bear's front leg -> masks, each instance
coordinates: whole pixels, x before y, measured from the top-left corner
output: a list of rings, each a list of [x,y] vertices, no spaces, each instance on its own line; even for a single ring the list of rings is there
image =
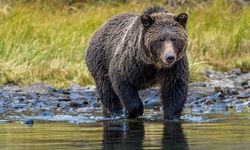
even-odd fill
[[[164,80],[161,85],[161,97],[163,105],[164,115],[164,119],[170,120],[179,119],[180,116],[186,100],[187,99],[188,89],[188,81],[185,77],[187,76],[183,74],[184,78],[179,78],[171,77],[171,76],[165,79]]]
[[[114,90],[116,94],[119,98],[125,110],[126,114],[130,118],[134,118],[139,116],[143,114],[143,104],[139,96],[138,91],[133,85],[129,83],[125,76],[117,74],[118,73],[112,73],[111,78],[112,85]]]

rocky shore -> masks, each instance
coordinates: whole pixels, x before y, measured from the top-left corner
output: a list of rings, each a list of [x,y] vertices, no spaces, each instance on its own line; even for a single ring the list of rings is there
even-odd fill
[[[11,116],[37,116],[48,117],[56,115],[81,116],[83,114],[101,114],[101,105],[94,86],[82,87],[77,84],[73,84],[66,89],[58,89],[41,83],[37,83],[26,87],[22,87],[15,85],[4,85],[0,87],[0,119],[7,119]],[[194,82],[189,84],[189,95],[185,106],[185,110],[194,114],[226,113],[233,112],[250,112],[250,73],[242,73],[239,69],[235,69],[228,72],[221,72],[210,70],[203,72],[207,82]],[[145,105],[145,108],[157,111],[160,113],[160,102],[158,88],[151,88],[144,91],[140,91],[140,95]]]

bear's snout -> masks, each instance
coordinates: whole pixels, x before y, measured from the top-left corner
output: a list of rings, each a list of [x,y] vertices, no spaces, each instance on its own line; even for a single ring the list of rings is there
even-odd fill
[[[173,44],[172,42],[165,42],[163,46],[163,50],[162,50],[160,58],[162,59],[163,63],[168,64],[166,65],[170,65],[174,63],[176,59],[177,56],[174,49]]]
[[[166,61],[170,64],[174,62],[176,58],[175,57],[175,56],[171,54],[166,56]]]

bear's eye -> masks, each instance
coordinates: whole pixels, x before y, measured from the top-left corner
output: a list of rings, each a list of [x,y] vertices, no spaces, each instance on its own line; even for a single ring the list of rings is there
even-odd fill
[[[160,42],[164,42],[165,40],[165,38],[160,38],[159,40]]]
[[[176,38],[172,38],[169,40],[173,41],[176,41]]]

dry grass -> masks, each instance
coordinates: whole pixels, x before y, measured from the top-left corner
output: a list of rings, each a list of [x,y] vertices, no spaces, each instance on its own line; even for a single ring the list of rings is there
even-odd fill
[[[145,8],[156,4],[158,2],[150,3],[147,1],[133,1],[126,3],[92,4],[87,3],[79,5],[76,7],[53,3],[55,0],[50,3],[45,3],[41,0],[36,2],[26,3],[22,2],[16,3],[7,8],[5,4],[1,6],[0,17],[0,84],[13,83],[25,85],[30,83],[42,81],[60,87],[65,87],[74,82],[80,83],[81,85],[92,84],[93,82],[87,70],[84,60],[86,46],[91,36],[96,29],[109,18],[120,13],[131,11],[136,12],[141,12]],[[200,73],[203,68],[212,67],[219,69],[226,70],[237,67],[245,71],[250,71],[250,6],[240,7],[232,3],[225,3],[221,0],[215,0],[207,4],[202,3],[194,6],[184,6],[178,9],[168,8],[176,13],[186,11],[190,16],[188,25],[189,39],[189,51],[191,79],[193,81],[201,79]],[[164,3],[159,2],[160,6]]]

